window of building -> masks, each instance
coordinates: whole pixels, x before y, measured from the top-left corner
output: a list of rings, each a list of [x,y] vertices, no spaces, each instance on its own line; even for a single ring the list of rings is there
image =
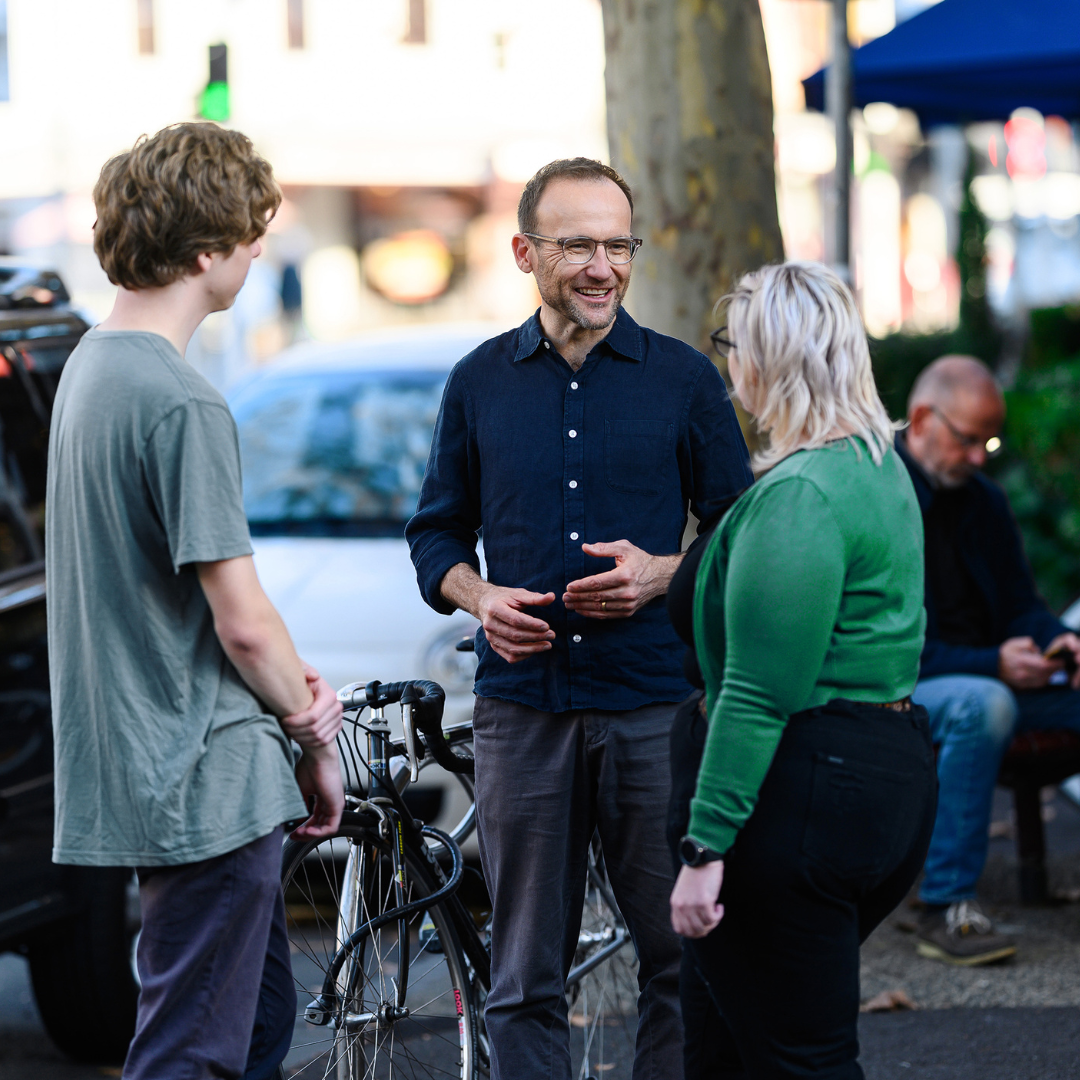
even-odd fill
[[[287,18],[288,48],[293,49],[305,49],[304,0],[287,0]]]
[[[154,0],[136,0],[137,10],[138,44],[138,52],[143,55],[152,55],[155,51],[154,16]]]
[[[404,42],[414,44],[423,44],[427,42],[427,19],[426,0],[405,0],[407,21]]]
[[[6,0],[0,0],[0,101],[9,101],[8,59],[7,36],[7,21]]]

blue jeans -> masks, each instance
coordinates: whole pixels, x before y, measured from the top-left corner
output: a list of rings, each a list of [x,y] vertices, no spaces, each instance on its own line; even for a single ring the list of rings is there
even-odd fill
[[[1068,729],[1080,733],[1080,692],[1058,687],[1035,691],[1013,691],[998,679],[969,675],[949,675],[919,681],[912,700],[928,709],[933,744],[938,748],[939,806],[919,897],[926,903],[943,905],[975,897],[977,882],[987,858],[988,830],[995,784],[1001,760],[1015,732]]]

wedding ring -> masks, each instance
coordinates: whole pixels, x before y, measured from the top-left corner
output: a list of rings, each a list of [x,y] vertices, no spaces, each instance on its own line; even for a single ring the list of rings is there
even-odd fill
[[[601,609],[602,610],[606,609],[606,601],[601,601],[600,605]]]

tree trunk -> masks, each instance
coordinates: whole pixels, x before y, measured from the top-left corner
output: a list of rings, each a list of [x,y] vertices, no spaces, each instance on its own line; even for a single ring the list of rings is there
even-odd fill
[[[758,0],[602,0],[605,31],[608,134],[612,163],[630,183],[635,198],[634,233],[646,241],[636,260],[627,304],[637,321],[711,353],[708,335],[717,326],[711,309],[741,273],[784,258],[775,194],[771,81]]]

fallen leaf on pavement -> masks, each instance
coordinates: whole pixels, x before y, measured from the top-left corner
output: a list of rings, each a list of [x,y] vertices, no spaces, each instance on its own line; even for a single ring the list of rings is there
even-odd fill
[[[868,1013],[909,1010],[915,1010],[920,1007],[902,990],[884,990],[860,1006],[860,1012]]]

